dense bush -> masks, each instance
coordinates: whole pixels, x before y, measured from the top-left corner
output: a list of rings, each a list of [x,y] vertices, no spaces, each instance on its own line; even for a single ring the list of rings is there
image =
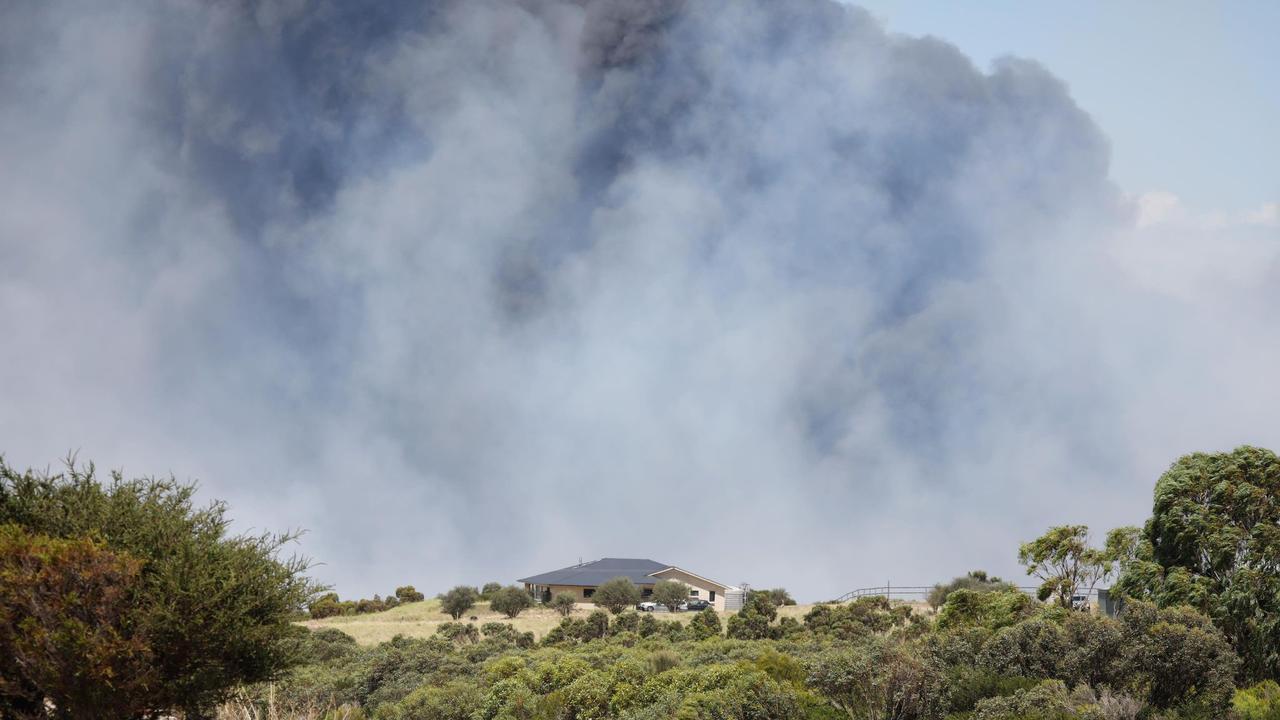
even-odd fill
[[[869,720],[883,718],[942,718],[948,707],[945,678],[940,668],[902,641],[890,638],[872,637],[858,643],[843,643],[816,656],[808,664],[808,683],[825,698],[852,718]]]
[[[940,629],[951,630],[967,627],[981,627],[993,630],[1013,625],[1034,615],[1037,609],[1034,600],[1022,592],[1015,590],[981,592],[961,589],[949,593],[938,615],[937,625]]]
[[[83,638],[87,648],[97,644],[104,653],[85,660],[101,670],[114,665],[112,685],[137,689],[136,704],[154,713],[174,708],[197,718],[228,696],[237,684],[273,679],[294,661],[297,647],[291,622],[316,595],[316,588],[305,576],[306,560],[278,556],[294,535],[229,536],[225,504],[214,502],[202,508],[194,505],[195,487],[171,480],[144,479],[126,480],[116,472],[109,483],[98,482],[92,465],[82,468],[71,465],[65,474],[18,473],[0,461],[0,524],[21,528],[8,530],[10,560],[43,544],[51,561],[37,572],[45,573],[49,588],[70,582],[58,605],[39,600],[40,607],[9,606],[28,641],[48,631],[52,650],[68,639],[56,637],[66,628],[88,629],[92,617],[102,617],[103,626]],[[145,672],[134,667],[132,644],[142,641],[148,666]],[[30,694],[32,677],[16,683]],[[41,536],[71,541],[68,545],[42,540]],[[83,595],[70,592],[78,582],[84,582]],[[84,578],[76,578],[75,564],[83,565]],[[37,688],[47,698],[53,688]],[[54,662],[67,647],[50,655]],[[92,538],[92,546],[74,541]]]
[[[727,633],[730,638],[749,640],[759,640],[780,637],[782,633],[777,626],[771,625],[777,617],[777,609],[767,593],[752,593],[740,611],[730,617],[727,623]]]
[[[1232,708],[1239,720],[1280,720],[1280,685],[1271,680],[1266,680],[1249,688],[1240,690],[1235,693],[1232,703]]]
[[[1003,591],[1017,590],[1016,586],[997,577],[989,577],[985,571],[978,570],[970,572],[964,576],[953,578],[950,582],[937,584],[928,592],[927,603],[936,610],[942,606],[951,592],[962,589],[978,592]]]
[[[689,620],[688,627],[688,634],[691,639],[702,640],[720,636],[723,631],[722,624],[718,613],[713,608],[706,608]]]
[[[860,598],[847,604],[817,604],[804,617],[804,627],[817,634],[831,639],[854,640],[908,625],[915,618],[909,605],[893,605],[887,598],[876,596]]]
[[[129,611],[137,595],[141,561],[105,549],[101,544],[86,539],[64,540],[29,533],[15,525],[0,525],[0,716],[41,716],[46,700],[73,718],[101,714],[127,718],[146,708],[148,685],[157,681],[149,645]]]

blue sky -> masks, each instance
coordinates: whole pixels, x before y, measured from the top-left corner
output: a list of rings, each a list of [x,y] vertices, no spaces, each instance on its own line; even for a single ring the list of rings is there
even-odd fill
[[[1006,0],[976,2],[866,0],[858,3],[882,20],[890,31],[916,35],[933,34],[956,45],[984,69],[992,59],[1011,54],[1038,60],[1069,84],[1073,96],[1096,120],[1112,142],[1112,176],[1126,192],[1170,191],[1198,212],[1244,213],[1280,199],[1280,55],[1274,36],[1280,25],[1280,2],[1250,0],[1238,2],[1134,1],[1021,2]]]

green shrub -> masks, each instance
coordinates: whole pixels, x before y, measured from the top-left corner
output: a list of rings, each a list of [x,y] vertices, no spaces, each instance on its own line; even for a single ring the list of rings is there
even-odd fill
[[[567,617],[572,613],[576,606],[576,600],[573,594],[565,592],[555,594],[549,604],[551,608],[563,617]]]
[[[620,632],[637,632],[639,627],[640,618],[639,613],[629,610],[621,613],[614,618],[613,623],[612,632],[616,634]]]
[[[689,620],[687,631],[690,637],[695,640],[703,640],[721,636],[723,629],[719,614],[713,608],[707,607]]]
[[[439,686],[423,686],[414,691],[396,704],[382,706],[375,715],[375,720],[471,720],[472,715],[480,706],[483,700],[483,694],[481,688],[471,681],[453,681]]]
[[[680,610],[680,605],[686,602],[689,597],[689,588],[685,583],[673,580],[659,580],[654,586],[651,599],[655,602],[665,606],[674,613]]]
[[[942,606],[951,592],[962,589],[978,592],[986,592],[999,591],[1004,592],[1017,590],[1016,586],[997,577],[989,577],[985,571],[977,570],[969,572],[966,576],[953,578],[950,582],[937,584],[930,590],[927,600],[929,605],[936,610]]]
[[[633,607],[640,602],[640,590],[631,580],[625,577],[618,577],[607,581],[596,588],[591,598],[594,604],[607,609],[615,615],[627,608]]]
[[[1270,679],[1248,688],[1236,691],[1232,701],[1232,708],[1239,720],[1280,720],[1280,685]]]
[[[512,585],[493,592],[490,596],[490,606],[494,611],[502,613],[511,618],[515,618],[523,611],[533,606],[534,602],[532,597],[527,591],[520,587]]]
[[[595,610],[588,615],[585,621],[585,627],[582,639],[598,639],[606,637],[609,633],[609,618],[608,614],[601,610]]]
[[[503,589],[503,584],[496,582],[488,582],[483,586],[479,592],[479,599],[483,601],[492,601],[496,594]]]
[[[777,610],[767,593],[757,592],[750,595],[742,610],[728,619],[727,626],[727,635],[731,638],[746,640],[759,640],[779,637],[781,632],[770,624],[777,618]]]
[[[1058,680],[1045,680],[1028,689],[1020,690],[1008,696],[989,698],[977,701],[973,716],[974,720],[1070,720],[1080,717],[1076,712],[1065,684]]]
[[[458,645],[474,644],[480,642],[480,632],[473,624],[457,622],[446,622],[437,627],[435,635],[448,640]]]
[[[947,705],[945,678],[938,667],[903,642],[892,638],[872,637],[858,644],[844,644],[822,652],[807,663],[807,684],[852,718],[940,718]]]
[[[1037,605],[1033,599],[1018,590],[981,592],[961,589],[949,593],[938,616],[937,627],[943,631],[969,627],[982,627],[993,630],[1010,626],[1035,614]]]
[[[402,603],[418,602],[422,601],[426,598],[423,593],[419,592],[412,585],[408,585],[396,588],[394,596]]]
[[[479,597],[474,587],[460,585],[453,588],[441,596],[441,608],[444,613],[450,615],[455,621],[460,619],[463,615],[475,605]]]
[[[1047,620],[1032,619],[998,631],[983,647],[978,660],[980,667],[999,675],[1013,675],[1030,678],[1058,678],[1062,676],[1062,662],[1069,648],[1065,634],[1058,624]]]

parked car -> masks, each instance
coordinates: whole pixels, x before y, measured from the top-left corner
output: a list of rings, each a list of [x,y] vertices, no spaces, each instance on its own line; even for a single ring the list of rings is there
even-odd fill
[[[646,601],[638,604],[637,609],[644,612],[651,612],[655,611],[657,607],[657,603],[650,601]]]
[[[712,607],[712,604],[706,600],[702,599],[692,599],[684,604],[684,609],[692,611],[700,611]]]

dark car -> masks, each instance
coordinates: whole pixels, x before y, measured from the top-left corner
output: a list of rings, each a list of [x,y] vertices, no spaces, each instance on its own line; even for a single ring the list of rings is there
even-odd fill
[[[683,606],[690,611],[700,611],[712,607],[712,604],[706,600],[700,599],[691,599]]]

